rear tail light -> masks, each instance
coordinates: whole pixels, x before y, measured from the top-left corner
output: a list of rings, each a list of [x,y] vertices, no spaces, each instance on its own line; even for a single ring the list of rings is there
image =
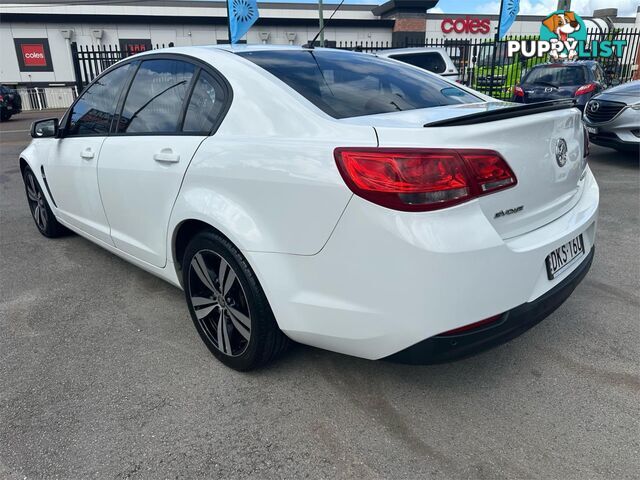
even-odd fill
[[[577,88],[579,89],[575,92],[575,96],[579,96],[585,94],[595,91],[596,87],[596,83],[590,83]]]
[[[350,189],[357,195],[381,206],[402,211],[428,211],[440,209],[468,201],[479,196],[495,192],[516,185],[517,179],[505,160],[495,151],[481,150],[372,148],[337,148],[334,153],[337,165],[344,180]]]
[[[519,86],[515,86],[514,89],[514,96],[519,97],[524,97],[524,90]]]
[[[444,336],[457,335],[488,326],[496,322],[502,318],[502,313],[489,318],[485,319],[451,330],[441,333],[436,336]]]

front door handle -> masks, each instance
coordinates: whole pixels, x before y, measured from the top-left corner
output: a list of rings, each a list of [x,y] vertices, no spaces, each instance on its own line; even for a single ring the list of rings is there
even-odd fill
[[[172,148],[163,148],[158,152],[153,155],[153,159],[158,162],[165,163],[177,163],[180,159],[180,155],[173,152]]]
[[[80,155],[82,159],[88,160],[93,159],[95,155],[93,151],[90,147],[88,147],[83,150],[82,151]]]

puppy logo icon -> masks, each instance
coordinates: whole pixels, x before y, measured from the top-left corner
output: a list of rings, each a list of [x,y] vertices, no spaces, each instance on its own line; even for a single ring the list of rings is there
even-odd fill
[[[542,40],[546,40],[552,43],[561,43],[563,48],[553,48],[550,53],[551,57],[556,60],[572,60],[578,57],[578,53],[577,49],[579,41],[585,41],[587,36],[585,25],[580,16],[571,11],[564,11],[560,10],[551,14],[543,20],[540,32],[540,36]]]

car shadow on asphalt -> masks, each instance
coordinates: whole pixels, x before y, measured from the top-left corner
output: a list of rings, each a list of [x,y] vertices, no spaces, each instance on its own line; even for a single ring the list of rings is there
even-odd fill
[[[637,152],[617,152],[613,155],[604,155],[599,150],[598,154],[590,155],[588,159],[589,163],[596,163],[602,165],[612,166],[625,168],[631,170],[637,170],[640,166],[640,150]]]

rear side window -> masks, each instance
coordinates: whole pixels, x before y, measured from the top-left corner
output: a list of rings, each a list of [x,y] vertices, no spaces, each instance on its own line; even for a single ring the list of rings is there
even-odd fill
[[[225,91],[218,81],[204,71],[201,71],[191,96],[184,121],[183,131],[189,133],[209,133],[217,123],[226,102],[226,96]]]
[[[370,55],[339,51],[319,50],[270,50],[245,52],[237,54],[265,69],[331,116],[338,118],[344,118],[457,104],[479,102],[480,99],[436,77],[400,63]]]
[[[582,66],[570,67],[559,66],[561,67],[541,67],[535,68],[529,72],[523,83],[538,84],[554,86],[579,86],[587,83],[585,70]]]
[[[436,52],[426,52],[422,53],[417,53],[389,56],[391,58],[416,66],[434,73],[440,74],[446,72],[446,62],[440,54]]]
[[[111,71],[94,82],[82,95],[75,104],[69,116],[69,122],[66,134],[70,136],[101,135],[107,135],[114,115],[120,94],[131,71],[132,65],[126,64]]]
[[[118,133],[162,133],[171,134],[179,131],[183,104],[188,93],[190,82],[194,74],[195,66],[187,62],[165,59],[143,61],[140,65],[125,101],[118,127]]]

